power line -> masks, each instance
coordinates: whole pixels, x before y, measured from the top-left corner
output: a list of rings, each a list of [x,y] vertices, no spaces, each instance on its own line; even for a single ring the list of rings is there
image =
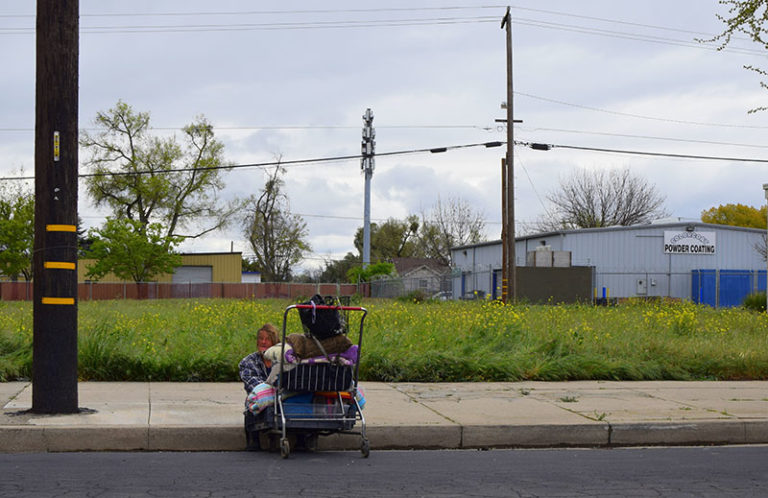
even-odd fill
[[[360,126],[332,125],[245,125],[243,126],[217,126],[212,128],[216,131],[239,131],[262,130],[350,130],[358,130]],[[479,125],[465,124],[438,124],[396,125],[383,125],[378,128],[395,129],[477,129],[487,131],[492,130],[492,127]],[[0,127],[0,132],[34,132],[34,128]],[[152,127],[147,128],[151,131],[178,131],[183,129],[183,127]],[[84,131],[100,131],[102,128],[84,127],[80,127],[79,130]]]
[[[512,24],[536,27],[555,30],[623,39],[690,48],[695,48],[718,52],[723,52],[727,51],[744,55],[764,55],[764,51],[756,49],[729,47],[721,50],[717,47],[703,44],[694,40],[682,40],[638,33],[611,30],[589,27],[529,19],[515,18]]]
[[[740,162],[768,163],[768,159],[715,156],[667,153],[619,149],[566,145],[516,141],[515,145],[525,146],[535,150],[539,150],[546,151],[557,148],[598,152],[648,156],[703,160],[710,160]]]
[[[151,17],[222,16],[267,15],[276,15],[286,14],[290,15],[307,14],[348,13],[395,12],[435,11],[454,10],[468,10],[501,9],[506,7],[502,5],[491,5],[487,6],[470,6],[412,7],[390,8],[346,9],[312,9],[290,10],[267,10],[245,11],[204,11],[182,12],[155,12],[121,13],[82,13],[79,17]],[[36,14],[0,14],[0,18],[33,18]]]
[[[194,17],[235,16],[239,17],[255,15],[282,15],[323,14],[405,12],[416,12],[474,10],[489,10],[504,9],[506,5],[486,5],[484,6],[455,6],[421,7],[379,8],[332,9],[268,10],[232,11],[159,12],[111,13],[81,13],[80,18],[97,18],[101,17],[110,18],[133,17]],[[534,12],[565,17],[644,28],[708,37],[715,36],[711,33],[649,24],[602,17],[590,16],[551,10],[511,6],[512,10]],[[0,14],[0,18],[34,18],[36,14]]]
[[[324,29],[366,28],[379,27],[418,26],[481,23],[495,22],[495,17],[487,16],[477,16],[473,17],[448,17],[426,18],[396,19],[350,20],[291,22],[204,24],[148,25],[80,26],[80,34],[140,33],[171,33],[204,32],[254,31]],[[10,28],[0,28],[0,34],[30,34],[35,32],[35,27],[14,27]]]
[[[494,16],[455,17],[346,20],[251,23],[153,25],[81,26],[81,33],[135,33],[227,31],[260,30],[275,30],[380,27],[387,27],[495,22]],[[301,14],[409,12],[492,9],[500,9],[504,6],[479,6],[472,7],[392,8],[366,9],[326,9],[296,10],[197,12],[133,13],[84,14],[80,17],[150,17],[233,16],[241,17],[251,15],[294,15]],[[623,31],[607,30],[593,27],[514,17],[511,21],[516,24],[565,31],[688,47],[717,51],[727,51],[750,55],[763,55],[762,50],[728,47],[721,49],[701,44],[698,40],[683,40]],[[700,32],[634,22],[539,9],[512,7],[516,9],[607,23],[711,37],[716,35]],[[34,32],[34,28],[0,28],[0,34],[22,34]],[[34,15],[0,15],[0,18],[28,18]]]
[[[755,148],[768,148],[768,145],[748,144],[744,143],[689,139],[666,137],[641,135],[616,133],[593,131],[552,128],[536,127],[531,128],[519,127],[527,131],[548,131],[565,133],[582,134],[627,138],[634,138],[674,142],[690,143],[712,145],[720,145]]]
[[[196,31],[240,29],[284,29],[330,27],[368,27],[380,24],[387,25],[392,24],[401,25],[425,23],[429,24],[436,23],[467,22],[488,21],[493,19],[489,16],[476,16],[474,17],[449,17],[390,19],[314,21],[307,21],[255,23],[199,24],[157,25],[95,26],[86,26],[80,29],[82,33],[93,32],[117,30],[123,30],[158,31],[183,29]]]
[[[656,121],[701,126],[732,128],[757,129],[768,129],[768,126],[746,125],[726,124],[691,121],[668,118],[662,118],[644,115],[616,111],[567,102],[555,99],[539,96],[517,91],[515,91],[515,94],[533,99],[572,107],[599,112],[621,116]]]
[[[542,150],[546,151],[557,148],[576,150],[658,157],[739,162],[768,163],[768,159],[724,156],[715,156],[658,152],[568,145],[521,141],[514,141],[515,146],[522,146],[537,150]],[[77,176],[81,178],[101,176],[128,176],[148,174],[166,174],[180,172],[249,168],[263,168],[275,166],[297,165],[362,159],[363,155],[358,154],[354,155],[341,156],[257,163],[198,168],[184,168],[149,171],[84,173]],[[481,143],[458,145],[442,147],[394,151],[380,153],[376,156],[390,156],[421,153],[438,153],[466,148],[479,147],[499,147],[507,142],[486,142]],[[0,181],[33,180],[35,176],[26,176],[24,177],[0,177]]]
[[[191,168],[134,171],[128,172],[123,171],[111,172],[81,173],[77,178],[84,178],[104,176],[131,176],[147,174],[167,174],[171,173],[213,170],[226,170],[246,168],[264,168],[274,166],[298,165],[337,161],[358,160],[362,158],[362,153],[353,155],[315,158],[306,159],[273,161],[258,163]],[[390,156],[423,153],[440,153],[452,150],[479,147],[489,148],[502,146],[505,142],[496,141],[490,142],[456,145],[440,147],[394,151],[380,153],[376,156]],[[7,180],[32,180],[35,176],[25,177],[0,177],[0,181]]]
[[[684,30],[677,28],[626,21],[601,17],[589,16],[571,13],[549,10],[511,6],[512,10],[521,10],[575,18],[581,19],[592,20],[609,23],[619,24],[637,27],[668,31],[701,36],[715,36],[710,33],[706,33],[698,31]]]
[[[530,184],[533,191],[544,211],[548,217],[552,218],[552,216],[543,201],[543,200],[535,186],[535,185],[527,169],[524,164],[520,155],[517,155],[517,161],[520,165],[525,173],[526,176]]]

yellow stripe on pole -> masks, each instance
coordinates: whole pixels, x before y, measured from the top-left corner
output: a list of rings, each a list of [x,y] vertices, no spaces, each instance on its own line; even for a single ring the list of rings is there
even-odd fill
[[[46,231],[53,232],[76,232],[77,230],[76,225],[52,224],[48,224],[50,225],[46,225]]]
[[[75,298],[69,298],[47,297],[42,297],[42,304],[55,305],[75,305]]]
[[[75,263],[67,262],[44,262],[44,268],[49,269],[56,269],[75,270],[76,268]]]

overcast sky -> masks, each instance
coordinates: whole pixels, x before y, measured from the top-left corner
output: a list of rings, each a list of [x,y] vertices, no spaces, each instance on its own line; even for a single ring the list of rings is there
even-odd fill
[[[505,140],[505,129],[493,120],[506,116],[500,105],[506,98],[505,36],[499,25],[507,4],[418,0],[312,2],[308,1],[80,0],[80,127],[92,128],[96,111],[110,109],[120,98],[139,111],[149,111],[154,128],[179,129],[202,113],[213,123],[217,137],[224,141],[227,159],[236,164],[339,156],[359,153],[363,112],[373,109],[378,153]],[[515,96],[516,140],[560,145],[645,152],[768,159],[768,112],[748,114],[748,109],[768,104],[768,91],[759,88],[760,76],[742,68],[751,64],[768,69],[768,53],[746,40],[735,40],[730,50],[716,51],[714,45],[695,42],[723,30],[715,14],[722,11],[716,0],[647,0],[643,2],[607,0],[519,0],[512,4]],[[656,186],[673,216],[698,220],[702,210],[725,203],[764,204],[763,183],[768,181],[768,164],[655,157],[556,148],[545,153],[520,146],[514,148],[517,232],[547,213],[546,195],[576,168],[608,169],[625,167]],[[500,237],[500,162],[504,148],[456,149],[443,154],[412,154],[377,158],[372,183],[372,219],[376,222],[429,210],[439,198],[462,197],[485,215],[488,239]],[[0,8],[0,175],[34,172],[35,1],[5,0]],[[313,253],[305,268],[354,250],[353,235],[362,224],[364,180],[357,160],[288,167],[285,178],[292,211],[305,217]],[[237,225],[226,232],[183,244],[181,251],[251,251]],[[259,191],[265,180],[264,170],[249,167],[226,174],[227,196],[245,196]],[[81,183],[79,211],[87,227],[101,224],[107,212],[93,209]]]

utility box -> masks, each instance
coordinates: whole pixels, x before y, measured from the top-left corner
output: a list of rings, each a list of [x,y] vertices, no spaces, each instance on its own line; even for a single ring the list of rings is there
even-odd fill
[[[640,278],[642,279],[637,279],[636,284],[636,294],[639,295],[643,296],[647,295],[647,281],[648,280]]]

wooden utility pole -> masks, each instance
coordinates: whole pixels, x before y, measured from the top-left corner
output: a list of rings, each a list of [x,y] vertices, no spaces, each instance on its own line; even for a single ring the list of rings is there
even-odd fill
[[[73,413],[78,411],[77,369],[77,241],[78,161],[78,106],[79,0],[37,0],[36,45],[35,202],[35,231],[33,265],[34,291],[33,318],[33,382],[32,411],[39,413]]]
[[[501,194],[502,216],[502,227],[501,231],[502,249],[502,288],[501,297],[503,302],[507,304],[509,297],[508,293],[507,270],[508,260],[506,234],[507,230],[507,182],[506,175],[507,173],[506,158],[502,158],[501,163]]]
[[[505,159],[506,167],[506,181],[505,212],[503,218],[505,222],[503,239],[502,243],[505,248],[504,275],[508,290],[508,298],[505,302],[515,303],[517,299],[515,240],[514,193],[514,179],[513,156],[514,143],[513,82],[512,45],[511,18],[510,8],[508,7],[501,24],[502,29],[506,28],[507,79],[507,150]]]

